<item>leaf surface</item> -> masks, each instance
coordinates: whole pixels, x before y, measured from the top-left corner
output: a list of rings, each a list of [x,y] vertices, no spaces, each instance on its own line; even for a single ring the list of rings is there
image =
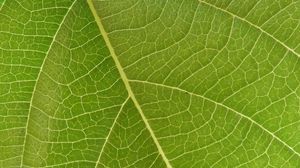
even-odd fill
[[[167,1],[93,0],[24,1],[6,0],[1,4],[0,13],[0,138],[0,167],[160,167],[300,167],[299,127],[300,111],[300,53],[300,16],[299,12],[300,2],[289,0],[250,0],[242,1],[194,0],[190,1],[176,0]]]

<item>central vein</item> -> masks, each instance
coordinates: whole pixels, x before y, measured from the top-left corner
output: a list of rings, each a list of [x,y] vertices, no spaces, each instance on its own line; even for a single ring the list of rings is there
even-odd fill
[[[139,112],[152,138],[159,152],[162,157],[168,168],[172,168],[172,167],[157,139],[145,116],[133,92],[129,83],[129,81],[127,77],[119,60],[118,59],[113,47],[112,46],[110,42],[109,38],[106,31],[105,31],[104,27],[101,22],[101,20],[97,14],[96,10],[93,4],[92,0],[87,0],[90,8],[94,16],[100,31],[114,61],[122,79],[129,95],[133,102],[135,106]]]

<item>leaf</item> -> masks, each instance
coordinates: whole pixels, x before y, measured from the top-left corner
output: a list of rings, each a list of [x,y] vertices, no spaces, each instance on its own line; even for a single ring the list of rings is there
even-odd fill
[[[168,1],[98,0],[64,0],[50,1],[28,0],[6,0],[0,4],[0,167],[170,167],[300,167],[300,123],[300,78],[300,17],[299,12],[300,2],[289,0],[260,0],[232,1],[205,0],[195,1],[172,0]]]

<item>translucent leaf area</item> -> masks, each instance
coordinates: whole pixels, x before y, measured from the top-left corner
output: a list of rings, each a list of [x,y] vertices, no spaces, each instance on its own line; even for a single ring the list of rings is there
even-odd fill
[[[48,0],[0,0],[0,168],[35,168],[39,167],[56,168],[216,168],[300,168],[300,7],[300,0]]]

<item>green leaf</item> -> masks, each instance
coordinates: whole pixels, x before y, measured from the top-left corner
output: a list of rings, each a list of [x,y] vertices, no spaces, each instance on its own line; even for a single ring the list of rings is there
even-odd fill
[[[84,168],[95,167],[181,168],[190,167],[300,167],[300,37],[300,1],[284,0],[189,0],[87,0],[61,0],[51,1],[29,0],[7,0],[0,3],[0,168],[56,167]]]

